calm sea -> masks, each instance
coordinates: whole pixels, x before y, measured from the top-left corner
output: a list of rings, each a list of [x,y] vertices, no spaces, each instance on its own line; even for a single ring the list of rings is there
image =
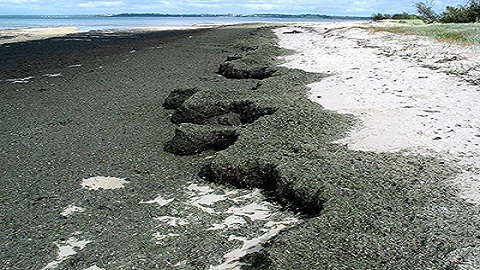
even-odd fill
[[[188,26],[209,24],[228,23],[268,22],[325,22],[338,21],[334,19],[316,19],[294,18],[245,17],[120,17],[98,16],[0,16],[0,29],[40,28],[43,27],[56,27],[71,26],[76,27],[80,30],[84,31],[95,30],[118,29],[126,29],[138,27],[178,26]]]

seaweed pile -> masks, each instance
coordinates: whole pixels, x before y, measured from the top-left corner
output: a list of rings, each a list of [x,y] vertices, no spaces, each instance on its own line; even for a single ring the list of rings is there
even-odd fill
[[[252,89],[219,91],[192,89],[178,89],[171,93],[163,107],[174,110],[171,120],[178,125],[174,138],[164,146],[166,151],[180,155],[189,155],[210,150],[216,151],[201,170],[200,176],[207,181],[243,188],[260,188],[274,201],[305,216],[305,220],[302,224],[283,232],[257,253],[244,257],[245,269],[364,269],[369,268],[392,269],[449,269],[468,262],[469,258],[457,251],[480,244],[479,225],[469,217],[479,213],[473,207],[457,199],[455,193],[445,182],[457,172],[439,159],[387,153],[380,154],[350,150],[345,146],[330,143],[345,134],[356,121],[353,117],[328,111],[307,99],[306,84],[323,79],[324,75],[277,67],[278,56],[287,53],[276,47],[271,29],[263,27],[252,30],[249,38],[240,40],[234,46],[238,51],[219,66],[218,73],[230,79],[255,79]]]

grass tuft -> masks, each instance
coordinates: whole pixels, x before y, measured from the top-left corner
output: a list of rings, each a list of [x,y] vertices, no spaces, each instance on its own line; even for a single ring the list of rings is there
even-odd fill
[[[431,24],[425,24],[416,20],[407,21],[395,21],[396,25],[394,26],[382,26],[373,28],[374,31],[383,31],[399,34],[423,36],[429,37],[439,41],[454,43],[465,45],[473,45],[478,46],[480,41],[480,24],[443,24],[439,23]]]

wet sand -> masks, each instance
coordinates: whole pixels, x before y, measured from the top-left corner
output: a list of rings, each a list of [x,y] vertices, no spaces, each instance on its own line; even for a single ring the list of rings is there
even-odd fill
[[[56,27],[52,28],[39,28],[27,29],[5,30],[0,30],[0,44],[5,44],[21,42],[36,40],[46,39],[48,38],[65,36],[66,35],[79,32],[77,28],[73,27]]]

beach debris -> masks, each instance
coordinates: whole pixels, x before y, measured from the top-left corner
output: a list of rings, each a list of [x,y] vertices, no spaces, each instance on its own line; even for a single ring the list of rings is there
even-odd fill
[[[51,77],[49,78],[56,77],[61,77],[64,75],[61,73],[55,73],[51,74],[44,74],[41,76],[46,77]]]
[[[458,55],[454,55],[450,57],[447,56],[434,62],[434,63],[441,64],[447,63],[453,61],[457,61],[464,60],[468,59],[464,56]]]
[[[123,186],[129,182],[124,179],[125,178],[107,177],[100,176],[97,176],[86,179],[83,179],[81,184],[83,188],[91,190],[97,190],[101,189],[108,190],[121,188],[125,187]]]
[[[286,31],[282,33],[284,34],[297,34],[304,33],[302,31],[294,29],[295,30],[290,31]]]
[[[22,78],[6,79],[6,82],[10,82],[14,84],[29,83],[30,83],[33,78],[35,78],[34,76],[30,76],[28,77]]]

